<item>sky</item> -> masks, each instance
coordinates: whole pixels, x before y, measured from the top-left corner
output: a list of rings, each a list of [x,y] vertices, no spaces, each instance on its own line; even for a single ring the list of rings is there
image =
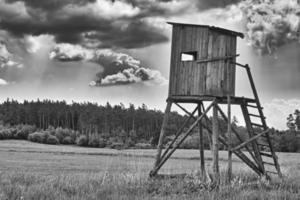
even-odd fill
[[[126,105],[132,103],[139,107],[143,102],[150,108],[164,110],[167,96],[170,63],[171,33],[171,26],[166,23],[168,21],[216,26],[244,33],[245,39],[238,38],[237,49],[239,55],[238,62],[250,65],[258,92],[269,126],[279,129],[286,129],[286,117],[296,109],[300,109],[300,9],[299,0],[254,0],[250,1],[230,0],[75,0],[49,0],[45,1],[35,0],[0,0],[0,102],[9,99],[24,100],[49,99],[82,102],[88,101],[103,104],[107,102],[114,104],[122,103]],[[236,76],[236,96],[252,97],[251,89],[244,70],[238,69]],[[234,108],[235,114],[242,123],[241,113]]]

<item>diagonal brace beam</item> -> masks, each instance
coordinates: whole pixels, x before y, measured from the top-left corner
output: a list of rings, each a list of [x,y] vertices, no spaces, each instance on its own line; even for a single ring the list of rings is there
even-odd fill
[[[192,119],[193,118],[195,113],[198,109],[198,105],[190,115],[189,118],[186,119],[183,124],[177,131],[175,134],[175,138],[172,141],[167,147],[160,159],[163,159],[166,155],[172,146],[180,135],[185,126],[189,123],[190,119]],[[176,105],[178,104],[176,103],[175,103]]]
[[[164,158],[160,160],[160,161],[154,168],[150,173],[150,177],[154,176],[156,175],[158,171],[162,166],[170,157],[175,151],[182,143],[192,131],[198,124],[208,112],[212,107],[215,103],[215,99],[207,108],[202,114],[202,115],[198,117],[195,121],[190,127],[183,135],[184,135],[180,140],[174,147]]]
[[[238,150],[242,148],[249,143],[259,138],[260,136],[269,132],[269,129],[266,130],[256,135],[244,142],[237,146],[232,149],[233,151]]]
[[[263,174],[262,173],[262,171],[246,156],[242,151],[238,150],[232,152],[244,162],[254,171],[259,175]],[[212,131],[211,128],[202,121],[201,120],[202,126],[206,129],[207,129],[209,134],[212,135]],[[219,141],[224,145],[227,147],[228,147],[228,145],[225,138],[221,135],[219,137]],[[211,123],[210,119],[205,115],[206,120]],[[191,115],[192,114],[187,111],[185,111],[185,112],[191,116]],[[237,135],[241,142],[242,142],[241,138],[239,137],[238,136],[240,135]],[[237,134],[237,133],[234,128],[235,134]],[[253,152],[250,152],[250,154],[254,157],[251,153]],[[225,122],[227,119],[228,118],[225,118]],[[223,118],[225,117],[227,116],[223,116]],[[196,119],[195,117],[192,118]],[[222,112],[221,113],[222,115]]]
[[[242,151],[238,150],[234,151],[231,151],[244,162],[259,175],[263,174],[262,173],[262,171],[247,157]],[[224,145],[227,147],[228,147],[228,145],[225,138],[221,135],[219,137],[219,141]],[[211,129],[202,122],[203,127],[207,129],[210,134],[212,135],[212,133]]]
[[[251,150],[248,146],[245,146],[245,147],[255,162],[259,165],[259,162]],[[222,117],[225,121],[226,122],[228,122],[228,119],[225,114],[219,106],[217,104],[217,109],[218,109]],[[235,128],[231,125],[231,129],[236,136],[240,142],[244,142],[240,136],[239,135]]]

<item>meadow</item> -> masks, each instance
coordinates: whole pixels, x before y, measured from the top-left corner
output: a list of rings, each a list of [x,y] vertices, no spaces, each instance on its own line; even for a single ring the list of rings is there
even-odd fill
[[[153,165],[156,150],[150,149],[143,150],[135,149],[121,150],[92,148],[64,145],[49,145],[17,140],[1,140],[0,145],[0,200],[13,199],[19,200],[32,199],[101,199],[159,199],[250,199],[300,199],[300,153],[277,153],[284,177],[283,181],[273,177],[271,182],[261,180],[237,158],[233,157],[233,165],[234,177],[230,184],[225,184],[225,175],[227,151],[220,151],[220,161],[222,180],[219,190],[212,189],[209,183],[204,184],[200,181],[198,173],[199,167],[199,152],[195,150],[178,150],[162,169],[159,173],[168,174],[177,174],[188,173],[184,176],[173,178],[163,178],[149,179],[148,174]],[[211,158],[210,151],[205,151],[207,171],[210,171]]]

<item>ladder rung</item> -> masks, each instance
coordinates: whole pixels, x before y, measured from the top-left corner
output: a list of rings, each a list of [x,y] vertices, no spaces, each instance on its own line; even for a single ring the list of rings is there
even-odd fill
[[[270,171],[266,171],[267,173],[278,174],[277,172]]]
[[[263,125],[254,123],[252,123],[250,124],[258,127],[265,127]]]
[[[263,161],[264,164],[275,166],[275,164],[273,163]]]
[[[252,114],[249,113],[249,116],[258,117],[260,118],[261,116],[260,115]]]
[[[251,105],[247,104],[247,107],[258,108],[259,108],[257,105]],[[261,108],[259,109],[263,109],[263,107],[259,107]]]
[[[255,114],[250,114],[249,112],[249,116],[251,116],[265,119],[267,118],[264,116],[257,115]]]

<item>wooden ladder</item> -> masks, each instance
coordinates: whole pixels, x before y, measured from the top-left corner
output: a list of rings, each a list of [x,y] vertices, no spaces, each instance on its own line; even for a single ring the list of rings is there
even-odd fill
[[[251,141],[252,148],[257,159],[256,160],[258,166],[264,175],[268,176],[271,174],[276,174],[280,177],[282,177],[282,172],[281,174],[280,168],[277,157],[274,150],[268,128],[266,122],[266,118],[263,113],[263,109],[261,106],[258,96],[257,91],[254,84],[253,78],[248,65],[244,65],[247,72],[252,90],[253,91],[254,99],[250,101],[245,99],[241,105],[242,112],[245,119],[246,125],[250,138],[256,138]],[[258,138],[261,138],[258,143]],[[258,119],[255,121],[254,123],[254,119]]]

